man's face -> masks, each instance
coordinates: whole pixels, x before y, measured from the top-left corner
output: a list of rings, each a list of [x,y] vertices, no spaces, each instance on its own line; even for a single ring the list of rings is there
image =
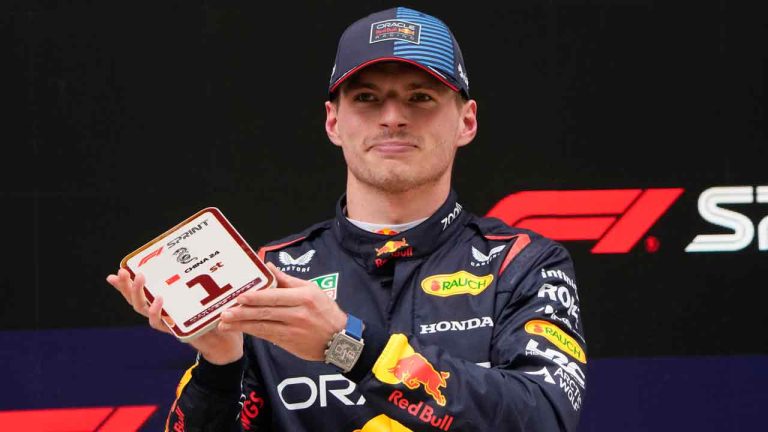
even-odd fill
[[[396,193],[441,182],[449,184],[452,164],[457,148],[469,143],[476,134],[476,105],[475,101],[457,102],[457,94],[427,73],[413,66],[398,62],[373,64],[358,72],[342,84],[336,103],[326,102],[326,130],[331,141],[343,149],[351,181],[356,181],[385,192]]]

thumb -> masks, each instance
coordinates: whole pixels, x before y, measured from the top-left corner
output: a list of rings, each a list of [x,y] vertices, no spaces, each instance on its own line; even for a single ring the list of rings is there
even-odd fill
[[[303,286],[307,285],[307,281],[291,276],[279,270],[273,263],[269,262],[266,265],[276,278],[278,288],[291,288]]]

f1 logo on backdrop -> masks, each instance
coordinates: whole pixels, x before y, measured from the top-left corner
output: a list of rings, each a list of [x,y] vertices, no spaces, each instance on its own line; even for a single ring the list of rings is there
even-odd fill
[[[487,216],[496,217],[513,226],[532,230],[555,240],[598,240],[591,253],[628,253],[685,190],[681,188],[658,188],[654,189],[614,189],[562,191],[556,190],[519,192],[505,197],[488,212]],[[744,214],[720,207],[724,204],[744,204],[759,203],[768,204],[768,186],[715,186],[704,190],[698,198],[698,210],[702,218],[710,223],[734,231],[726,234],[698,234],[685,249],[686,252],[725,252],[742,250],[752,243],[757,231],[759,251],[768,251],[768,216],[762,218],[756,225]]]
[[[658,188],[656,189],[628,189],[523,191],[509,195],[501,200],[488,212],[487,216],[499,218],[509,225],[532,230],[555,240],[599,240],[591,250],[592,254],[628,253],[640,239],[682,194],[685,189],[679,188]]]
[[[0,411],[0,423],[4,430],[15,431],[44,431],[51,432],[84,431],[98,431],[102,432],[113,431],[127,432],[138,431],[158,408],[154,405],[143,405],[141,406],[95,407],[79,408],[64,408],[29,410]]]

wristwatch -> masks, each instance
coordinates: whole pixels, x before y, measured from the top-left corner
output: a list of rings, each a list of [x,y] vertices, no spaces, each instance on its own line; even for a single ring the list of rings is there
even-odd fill
[[[346,326],[343,330],[334,334],[328,343],[328,347],[325,351],[325,363],[332,364],[340,368],[343,373],[351,371],[360,356],[364,346],[364,341],[362,338],[363,326],[363,322],[355,316],[348,314]]]

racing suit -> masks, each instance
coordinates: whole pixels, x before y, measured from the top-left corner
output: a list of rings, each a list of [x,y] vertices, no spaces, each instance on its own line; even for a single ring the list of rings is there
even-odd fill
[[[303,361],[270,342],[246,336],[244,357],[240,361],[220,367],[207,362],[200,356],[183,378],[167,421],[166,431],[328,430],[333,431],[442,431],[477,430],[542,431],[575,430],[585,392],[586,351],[573,266],[567,251],[559,244],[530,231],[512,228],[493,218],[480,218],[463,210],[452,190],[447,200],[430,218],[413,228],[393,235],[372,234],[351,224],[344,215],[345,196],[338,201],[336,218],[314,225],[303,232],[263,247],[258,254],[291,275],[313,281],[339,304],[342,309],[365,322],[363,353],[354,368],[345,375],[328,363]]]

